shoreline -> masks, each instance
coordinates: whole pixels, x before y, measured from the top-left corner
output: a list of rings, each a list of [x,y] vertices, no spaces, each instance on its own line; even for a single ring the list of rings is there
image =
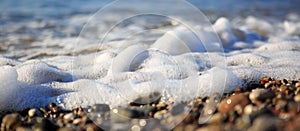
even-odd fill
[[[64,110],[52,103],[49,104],[48,107],[28,109],[18,112],[12,112],[0,113],[1,130],[35,130],[39,129],[44,130],[101,130],[101,128],[112,130],[152,130],[156,129],[165,130],[169,129],[178,130],[196,130],[200,131],[209,130],[299,130],[300,126],[296,124],[300,122],[300,84],[299,80],[290,81],[286,80],[274,80],[269,77],[263,77],[259,83],[250,85],[244,88],[236,88],[232,93],[226,93],[222,95],[214,94],[209,97],[201,98],[196,98],[192,101],[176,104],[168,104],[160,102],[159,93],[152,94],[148,97],[140,98],[132,102],[126,107],[121,107],[110,109],[109,105],[101,104],[94,105],[87,109],[79,108],[71,110]],[[217,104],[217,108],[213,106]],[[126,116],[121,117],[117,115]],[[100,127],[96,126],[100,124]]]

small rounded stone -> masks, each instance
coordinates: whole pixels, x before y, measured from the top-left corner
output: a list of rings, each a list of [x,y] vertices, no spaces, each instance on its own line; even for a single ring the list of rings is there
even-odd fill
[[[296,102],[300,102],[300,94],[294,96],[294,101]]]
[[[73,113],[67,113],[69,114],[65,114],[63,118],[66,120],[73,120],[75,117]]]
[[[213,115],[212,116],[209,120],[208,118],[208,121],[205,123],[212,124],[218,124],[222,123],[225,117],[226,116],[222,113],[217,113]]]
[[[249,129],[249,130],[258,131],[274,130],[279,130],[283,128],[278,126],[281,124],[279,123],[284,122],[278,118],[270,116],[261,116],[257,118],[256,118],[253,123],[253,124]]]
[[[94,106],[93,104],[92,111],[95,112],[106,112],[110,111],[110,109],[109,105],[105,104],[95,104]]]
[[[300,82],[297,82],[295,85],[295,87],[300,87]]]
[[[179,104],[175,105],[171,110],[171,113],[173,116],[178,115],[184,112],[185,111],[185,107],[188,105],[185,104]]]
[[[1,127],[1,131],[2,131],[17,130],[15,129],[21,125],[21,116],[19,114],[15,113],[13,114],[11,114],[5,115],[3,119],[2,120]]]
[[[259,102],[263,102],[267,99],[271,99],[276,96],[274,92],[272,90],[264,89],[254,89],[249,95],[249,99],[253,102],[251,103],[258,104]]]
[[[82,119],[80,118],[78,118],[74,120],[73,123],[73,124],[77,125],[82,123]]]
[[[30,109],[28,112],[28,116],[30,117],[34,117],[36,114],[37,110],[35,109]]]
[[[257,109],[257,108],[250,104],[244,107],[244,114],[249,115],[250,114]]]
[[[238,94],[236,95],[230,96],[230,97],[223,100],[222,100],[220,104],[219,103],[218,111],[223,113],[227,113],[231,110],[237,105],[241,105],[241,107],[243,107],[249,104],[250,102],[248,98],[243,94]]]

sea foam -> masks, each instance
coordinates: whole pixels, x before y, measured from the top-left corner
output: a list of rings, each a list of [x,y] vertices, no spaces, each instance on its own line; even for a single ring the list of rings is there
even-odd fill
[[[115,39],[106,43],[101,43],[85,37],[79,38],[76,45],[76,38],[64,38],[34,42],[35,47],[39,47],[26,52],[18,50],[11,52],[7,52],[7,56],[21,53],[20,59],[14,59],[7,57],[0,57],[0,110],[19,110],[27,108],[43,106],[50,102],[55,102],[67,109],[81,106],[86,107],[96,103],[105,103],[114,106],[125,105],[137,98],[155,92],[160,92],[164,102],[176,102],[187,101],[199,96],[204,97],[216,92],[220,93],[233,91],[236,87],[243,87],[252,82],[258,82],[261,77],[268,76],[278,79],[298,80],[300,76],[300,52],[300,40],[297,32],[290,27],[300,23],[293,21],[278,22],[274,25],[267,21],[251,16],[242,21],[240,25],[235,25],[229,20],[225,18],[218,19],[213,26],[222,43],[204,43],[191,31],[179,25],[172,27],[159,27],[165,30],[170,29],[164,33],[148,32],[153,36],[136,36],[141,40],[147,39],[147,41],[139,41],[123,39]],[[206,39],[216,39],[212,35],[213,31],[200,27],[195,27]],[[143,27],[130,28],[125,26],[124,30],[132,33],[142,31]],[[120,33],[112,32],[112,37],[117,38]],[[81,18],[75,17],[70,19],[71,23]],[[222,46],[225,52],[216,49]],[[277,27],[274,31],[272,26]],[[45,45],[49,46],[44,50]]]

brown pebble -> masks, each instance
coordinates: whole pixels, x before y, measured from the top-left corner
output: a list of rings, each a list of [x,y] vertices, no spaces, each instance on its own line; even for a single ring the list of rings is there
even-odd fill
[[[13,114],[9,114],[5,116],[4,117],[2,120],[1,127],[1,131],[4,131],[17,130],[15,129],[21,125],[21,116],[19,114],[15,113]]]
[[[64,128],[59,128],[58,131],[73,131],[76,130],[70,127],[62,127]]]
[[[283,87],[282,85],[279,89],[280,92],[285,93],[285,92],[287,89],[287,87],[283,85]]]
[[[187,131],[191,131],[195,130],[197,126],[195,125],[190,124],[186,126],[184,130]]]
[[[295,85],[295,87],[300,87],[300,82],[297,82]]]
[[[288,102],[285,100],[278,100],[275,105],[275,109],[278,110],[280,110],[284,111],[286,109]]]
[[[264,80],[260,80],[259,84],[263,85],[269,81]]]
[[[271,81],[272,81],[272,78],[268,76],[264,77],[260,80],[268,81],[266,82]]]
[[[296,102],[300,102],[300,94],[294,96],[294,101]]]
[[[210,126],[202,127],[195,130],[198,131],[220,131],[224,130],[224,127],[221,125],[217,126],[219,125],[208,125]]]
[[[17,127],[16,130],[17,131],[31,131],[32,129],[20,126],[21,127]]]
[[[243,94],[236,94],[238,95],[234,95],[221,101],[220,105],[219,103],[218,111],[223,113],[227,113],[231,110],[237,105],[242,105],[240,106],[244,107],[250,103],[249,99]]]
[[[276,86],[280,86],[281,85],[281,81],[279,80],[275,80],[275,84]]]

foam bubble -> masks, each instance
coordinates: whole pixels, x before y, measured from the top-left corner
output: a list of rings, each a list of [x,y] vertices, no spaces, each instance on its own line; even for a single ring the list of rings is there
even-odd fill
[[[31,84],[40,84],[53,81],[70,81],[71,79],[71,75],[67,73],[57,69],[53,67],[51,67],[44,63],[38,62],[37,63],[33,62],[34,63],[29,63],[21,65],[19,66],[21,67],[17,68],[18,76],[18,80],[24,82]]]

